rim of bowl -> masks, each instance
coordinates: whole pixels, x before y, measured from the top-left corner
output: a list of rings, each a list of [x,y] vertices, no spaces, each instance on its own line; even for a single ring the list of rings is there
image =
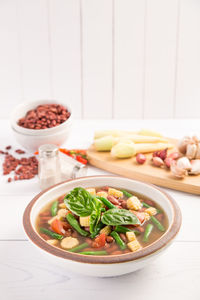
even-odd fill
[[[35,245],[49,254],[56,256],[60,258],[71,260],[76,262],[94,264],[105,264],[122,263],[129,262],[144,258],[157,252],[168,245],[175,237],[178,233],[181,227],[182,217],[181,212],[179,207],[173,198],[161,189],[154,185],[138,180],[133,180],[135,181],[149,186],[157,190],[163,194],[169,201],[173,211],[173,219],[166,232],[157,240],[148,246],[136,252],[131,253],[114,255],[94,256],[89,256],[81,254],[69,252],[53,246],[49,245],[46,241],[42,239],[32,226],[30,218],[32,209],[34,205],[41,196],[49,190],[66,182],[76,181],[80,179],[101,178],[111,178],[115,177],[119,179],[121,178],[126,179],[125,177],[112,175],[98,175],[94,176],[88,176],[75,179],[71,179],[57,184],[50,187],[41,192],[33,198],[26,208],[24,212],[23,219],[23,226],[26,233],[29,238]]]
[[[47,135],[51,133],[53,133],[60,129],[64,129],[64,128],[67,124],[71,122],[72,118],[72,111],[70,106],[62,101],[57,100],[53,99],[40,99],[42,100],[37,100],[24,102],[20,103],[11,113],[10,116],[10,121],[12,129],[19,133],[29,135],[35,136],[38,135]],[[28,105],[33,105],[32,109],[36,108],[38,105],[42,105],[43,104],[58,104],[62,105],[67,108],[67,109],[70,113],[70,117],[67,120],[60,124],[56,126],[49,128],[36,130],[34,129],[29,129],[18,125],[16,120],[15,118],[15,114],[21,109]],[[28,108],[24,114],[26,114],[26,112],[31,109],[32,108],[29,109]]]

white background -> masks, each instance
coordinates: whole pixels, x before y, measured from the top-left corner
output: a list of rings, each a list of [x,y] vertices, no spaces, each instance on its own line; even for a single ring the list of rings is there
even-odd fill
[[[0,0],[0,100],[1,104],[0,117],[7,118],[12,107],[21,102],[35,99],[50,98],[62,99],[71,105],[76,118],[101,118],[105,119],[116,118],[199,118],[200,99],[200,0]]]

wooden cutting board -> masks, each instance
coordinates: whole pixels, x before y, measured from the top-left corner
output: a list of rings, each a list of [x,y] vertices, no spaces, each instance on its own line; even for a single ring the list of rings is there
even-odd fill
[[[145,164],[139,165],[136,161],[135,157],[126,159],[121,159],[113,158],[110,154],[110,152],[97,152],[93,145],[88,149],[87,153],[90,164],[101,169],[126,177],[151,183],[164,187],[189,193],[196,194],[200,195],[200,175],[196,176],[187,176],[183,179],[177,179],[173,177],[170,171],[164,168],[159,168],[152,165],[150,161],[152,154],[147,154],[147,160]],[[175,145],[177,141],[173,139],[168,139]],[[176,150],[176,147],[169,152]]]

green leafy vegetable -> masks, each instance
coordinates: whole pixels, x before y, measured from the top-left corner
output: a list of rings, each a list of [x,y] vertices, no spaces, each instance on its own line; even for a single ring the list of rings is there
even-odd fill
[[[90,217],[90,232],[91,234],[95,232],[96,232],[97,226],[99,222],[101,215],[101,210],[102,206],[100,202],[99,203],[98,199],[94,198],[93,197],[94,209],[91,214]]]
[[[74,188],[70,193],[65,196],[64,201],[64,202],[68,209],[74,213],[75,214],[82,217],[91,215],[91,214],[95,208],[96,202],[97,201],[93,201],[93,197],[92,196],[89,192],[84,189],[80,187],[76,187],[78,188]]]
[[[114,208],[106,211],[103,215],[101,219],[102,223],[106,224],[107,225],[117,226],[118,225],[130,225],[139,224],[140,226],[140,222],[138,219],[134,214],[129,211],[125,209],[120,209]]]

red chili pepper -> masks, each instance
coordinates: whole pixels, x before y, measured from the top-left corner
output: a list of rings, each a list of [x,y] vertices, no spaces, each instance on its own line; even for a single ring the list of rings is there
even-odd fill
[[[87,159],[86,159],[79,155],[77,155],[76,158],[77,161],[83,164],[87,164]]]

